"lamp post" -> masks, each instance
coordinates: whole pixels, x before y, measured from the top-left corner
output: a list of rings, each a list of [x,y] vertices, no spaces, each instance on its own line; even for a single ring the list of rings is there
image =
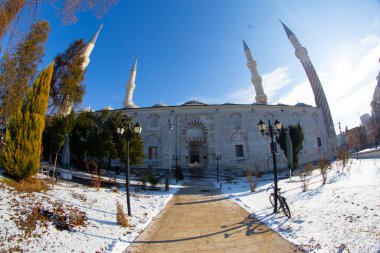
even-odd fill
[[[173,158],[173,161],[175,161],[175,166],[176,164],[175,168],[177,168],[178,164],[178,162],[180,159],[181,158],[180,155],[175,156],[171,157]]]
[[[130,195],[130,175],[129,156],[129,147],[130,141],[134,134],[138,135],[139,134],[140,134],[142,129],[140,125],[137,123],[133,126],[133,130],[131,130],[129,124],[128,125],[125,136],[127,142],[126,153],[126,190],[127,200],[128,216],[131,216]],[[118,128],[117,129],[117,133],[121,136],[122,136],[125,130],[124,128],[120,127]]]
[[[171,119],[168,119],[168,131],[169,129],[168,135],[168,139],[169,143],[168,147],[169,155],[169,173],[168,182],[170,186],[171,183],[171,146],[170,148],[171,140],[171,131],[173,128],[172,129],[172,124]]]
[[[278,136],[280,131],[281,131],[281,123],[276,119],[274,123],[274,126],[272,126],[270,120],[268,120],[268,129],[266,129],[266,126],[264,122],[260,119],[260,120],[258,124],[259,131],[263,134],[261,135],[266,135],[270,137],[271,138],[271,142],[270,144],[273,161],[274,173],[274,212],[277,212],[277,203],[278,195],[277,188],[278,190],[277,183],[277,170],[276,151],[277,153],[276,143],[274,140],[274,136],[276,137]]]
[[[219,184],[219,160],[221,159],[221,155],[220,153],[216,153],[215,155],[214,153],[214,159],[216,160],[217,166],[217,181]]]
[[[178,167],[178,161],[179,161],[181,157],[180,155],[177,155],[172,157],[173,159],[174,162],[175,160],[175,175],[174,175],[176,179],[176,183],[178,183],[178,172],[179,174]]]

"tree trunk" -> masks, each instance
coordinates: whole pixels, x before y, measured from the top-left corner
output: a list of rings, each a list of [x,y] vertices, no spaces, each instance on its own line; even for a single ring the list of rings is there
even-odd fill
[[[55,157],[54,166],[52,178],[52,188],[54,185],[54,181],[56,170],[56,166],[59,153],[60,150],[63,144],[62,143],[59,147],[57,152],[56,153]]]

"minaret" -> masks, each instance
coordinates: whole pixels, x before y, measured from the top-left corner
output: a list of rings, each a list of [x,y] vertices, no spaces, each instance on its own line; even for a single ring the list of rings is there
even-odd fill
[[[103,25],[103,23],[99,28],[95,35],[92,38],[88,44],[86,45],[83,56],[84,57],[84,61],[82,66],[84,70],[87,67],[90,62],[90,58],[89,57],[92,51],[95,46],[95,44],[101,29],[102,29]]]
[[[84,56],[84,61],[82,65],[83,70],[88,66],[90,62],[90,58],[89,57],[91,53],[95,46],[96,41],[103,26],[103,23],[99,28],[98,30],[92,38],[87,44],[84,49],[83,58]],[[60,115],[65,115],[63,116],[69,115],[73,107],[73,105],[72,103],[68,105],[63,107],[62,108],[58,113]]]
[[[288,37],[292,44],[295,49],[295,54],[302,64],[311,85],[314,94],[315,102],[317,107],[322,109],[326,125],[328,131],[327,131],[332,148],[332,152],[335,152],[336,142],[336,134],[331,114],[325,93],[322,86],[316,71],[308,55],[308,52],[306,48],[302,46],[295,35],[285,24],[280,21],[284,28]]]
[[[132,100],[135,87],[135,83],[137,66],[137,57],[136,57],[132,68],[130,74],[129,79],[126,85],[126,96],[124,102],[123,100],[123,104],[124,108],[138,108],[138,106],[134,104]]]
[[[243,39],[244,52],[246,56],[247,60],[247,65],[251,73],[252,79],[251,77],[251,82],[253,83],[256,93],[256,98],[255,96],[256,103],[261,104],[267,104],[267,100],[268,100],[266,95],[264,92],[262,84],[262,79],[257,70],[257,64],[254,60],[252,56],[251,52],[244,40]]]

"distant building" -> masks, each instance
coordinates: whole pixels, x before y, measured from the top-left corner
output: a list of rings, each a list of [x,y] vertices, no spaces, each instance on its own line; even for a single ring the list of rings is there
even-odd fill
[[[346,128],[345,136],[346,144],[350,149],[356,148],[360,149],[372,147],[376,145],[380,142],[380,70],[378,76],[376,77],[377,83],[374,92],[372,100],[370,104],[372,110],[371,115],[367,113],[360,116],[361,126],[348,130]],[[338,136],[338,143],[340,138]]]
[[[363,129],[365,133],[365,129],[363,126],[359,126],[351,129],[346,129],[345,133],[346,137],[346,145],[349,150],[353,152],[359,151],[363,144],[365,144],[365,142],[363,139]]]

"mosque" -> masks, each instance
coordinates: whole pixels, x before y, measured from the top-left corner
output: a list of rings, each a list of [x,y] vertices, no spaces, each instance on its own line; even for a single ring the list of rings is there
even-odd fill
[[[336,151],[336,135],[332,118],[327,100],[321,83],[310,59],[306,48],[302,46],[295,35],[286,25],[281,22],[290,41],[295,49],[295,54],[303,66],[310,83],[316,103],[316,108],[299,102],[293,106],[281,104],[269,105],[262,83],[262,79],[257,70],[257,65],[247,44],[243,40],[243,46],[248,68],[252,76],[251,80],[255,89],[255,103],[251,104],[207,104],[200,101],[193,100],[180,105],[168,105],[161,103],[148,107],[140,107],[133,102],[133,97],[137,68],[137,59],[135,59],[126,87],[126,94],[122,109],[115,110],[127,114],[142,126],[142,137],[144,144],[145,154],[144,167],[150,165],[156,168],[165,168],[174,167],[175,162],[183,168],[214,171],[218,162],[219,168],[232,168],[253,169],[265,172],[273,170],[270,140],[259,132],[257,125],[261,118],[265,123],[274,122],[277,118],[283,126],[301,124],[304,134],[303,148],[299,155],[300,164],[316,161],[320,159],[332,159]],[[279,168],[286,168],[288,161],[277,143],[278,147],[276,156]],[[89,57],[99,34],[100,29],[90,42],[85,53],[85,66],[89,64]],[[111,108],[105,108],[102,110],[114,110]]]

